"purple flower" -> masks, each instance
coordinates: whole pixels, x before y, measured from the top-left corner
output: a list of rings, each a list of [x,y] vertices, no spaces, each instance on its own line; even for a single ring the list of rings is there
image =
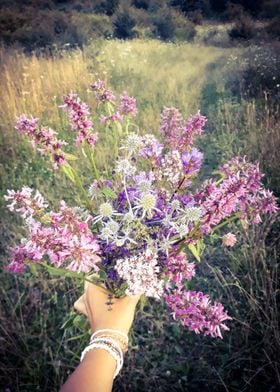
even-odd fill
[[[183,167],[184,171],[187,176],[191,176],[197,173],[200,169],[202,164],[203,155],[197,148],[193,148],[188,152],[183,152],[182,155],[182,159]]]
[[[140,150],[139,155],[145,158],[149,158],[155,161],[157,161],[159,157],[161,157],[162,152],[163,148],[163,144],[162,144],[158,141],[154,135],[150,134],[145,134],[142,138],[142,140],[144,147]]]

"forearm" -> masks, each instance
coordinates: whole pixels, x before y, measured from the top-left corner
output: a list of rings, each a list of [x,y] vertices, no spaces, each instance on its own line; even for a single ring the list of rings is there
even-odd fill
[[[88,351],[83,360],[73,373],[67,380],[60,390],[60,392],[111,392],[112,389],[114,373],[116,369],[116,361],[107,351],[100,349],[96,349]]]

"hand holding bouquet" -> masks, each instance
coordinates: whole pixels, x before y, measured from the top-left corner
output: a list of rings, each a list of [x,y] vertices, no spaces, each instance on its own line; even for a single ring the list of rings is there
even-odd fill
[[[211,303],[208,295],[188,289],[188,283],[195,274],[195,261],[199,261],[205,247],[204,238],[213,235],[230,221],[240,219],[248,225],[260,223],[262,214],[276,213],[277,209],[275,197],[262,186],[259,166],[248,162],[244,157],[235,157],[218,169],[218,179],[208,179],[198,188],[194,188],[194,181],[202,165],[203,154],[193,145],[204,129],[206,118],[199,113],[185,120],[176,108],[163,108],[158,139],[152,134],[142,134],[132,119],[137,115],[136,100],[123,92],[117,101],[114,93],[108,89],[103,81],[98,80],[91,86],[98,102],[98,108],[103,113],[92,120],[88,107],[77,95],[72,93],[65,97],[62,107],[68,114],[71,128],[76,136],[76,146],[81,149],[91,168],[91,174],[85,178],[81,178],[73,164],[77,157],[65,151],[67,143],[57,138],[57,133],[50,128],[40,127],[38,119],[22,115],[17,119],[16,129],[30,138],[33,145],[40,153],[49,155],[55,169],[61,169],[78,189],[82,202],[77,206],[69,206],[61,199],[59,211],[51,211],[41,193],[24,186],[20,191],[9,190],[6,198],[9,210],[18,212],[23,218],[28,228],[27,237],[17,246],[13,248],[9,271],[22,272],[31,264],[42,264],[50,270],[57,268],[73,275],[78,275],[106,287],[110,294],[108,307],[111,308],[113,298],[141,294],[151,297],[164,298],[175,319],[196,333],[222,338],[222,330],[228,329],[224,322],[230,318],[220,303]],[[95,150],[98,146],[98,139],[109,133],[113,136],[112,165],[110,171],[102,171],[95,159]],[[223,246],[233,246],[236,241],[235,234],[229,233],[223,237]]]

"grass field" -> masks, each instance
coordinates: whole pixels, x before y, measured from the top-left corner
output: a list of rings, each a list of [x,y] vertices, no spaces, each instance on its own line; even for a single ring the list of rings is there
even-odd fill
[[[71,136],[66,117],[58,106],[62,103],[64,95],[71,91],[77,92],[90,106],[94,117],[95,103],[88,85],[97,78],[104,79],[118,92],[125,90],[137,98],[139,113],[137,120],[141,132],[157,133],[161,108],[174,105],[186,116],[199,110],[208,116],[207,132],[198,143],[205,154],[204,176],[208,174],[222,162],[236,154],[246,155],[252,160],[259,160],[266,175],[265,183],[279,195],[280,191],[279,168],[280,144],[279,110],[272,93],[268,93],[264,87],[261,95],[249,97],[243,87],[246,68],[245,50],[240,48],[220,48],[187,43],[177,44],[135,40],[130,42],[112,41],[95,42],[82,50],[58,52],[51,56],[27,56],[17,51],[2,49],[0,53],[0,81],[1,85],[0,110],[1,241],[1,266],[7,265],[7,248],[21,237],[20,221],[5,210],[2,196],[8,187],[16,189],[25,184],[39,188],[54,206],[61,197],[73,201],[77,195],[63,176],[52,169],[42,157],[38,157],[24,139],[13,130],[15,117],[21,113],[32,114],[61,133],[68,141]],[[114,391],[237,391],[276,391],[280,383],[280,370],[277,356],[280,348],[277,305],[279,223],[268,219],[258,227],[247,230],[239,226],[235,227],[240,236],[238,245],[233,252],[210,247],[198,269],[197,287],[210,293],[213,298],[221,300],[233,318],[231,329],[222,342],[197,336],[178,327],[167,315],[162,304],[151,301],[137,317],[132,347],[127,357],[125,368],[115,384]],[[1,300],[0,315],[0,391],[56,391],[66,376],[77,364],[79,354],[88,338],[78,324],[65,330],[60,328],[67,318],[69,310],[80,289],[70,280],[49,277],[42,271],[36,280],[30,276],[15,277],[2,270],[0,285]],[[102,134],[97,160],[98,165],[101,170],[110,158],[111,140]]]

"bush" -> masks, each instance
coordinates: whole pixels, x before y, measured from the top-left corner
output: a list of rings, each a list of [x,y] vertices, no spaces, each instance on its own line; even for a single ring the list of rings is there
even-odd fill
[[[254,22],[250,15],[246,13],[241,13],[239,17],[240,18],[237,18],[232,29],[229,33],[230,37],[233,39],[252,39],[255,33],[255,27]]]
[[[133,16],[131,11],[130,8],[123,8],[118,11],[113,19],[113,27],[114,35],[116,38],[125,39],[130,39],[134,37],[135,36],[134,27],[136,26],[136,22],[134,17]]]
[[[269,36],[275,38],[279,38],[280,36],[280,17],[278,16],[274,18],[270,21],[270,22],[266,27],[265,29]]]
[[[71,14],[71,21],[72,29],[74,29],[79,44],[84,44],[88,43],[91,39],[95,39],[101,37],[107,37],[112,36],[113,32],[112,26],[109,17],[105,15],[88,14],[84,14],[76,12]]]
[[[154,30],[154,34],[158,37],[164,40],[186,40],[188,41],[193,39],[196,33],[195,27],[193,23],[184,17],[182,13],[172,10],[165,8],[157,13],[153,19]]]

